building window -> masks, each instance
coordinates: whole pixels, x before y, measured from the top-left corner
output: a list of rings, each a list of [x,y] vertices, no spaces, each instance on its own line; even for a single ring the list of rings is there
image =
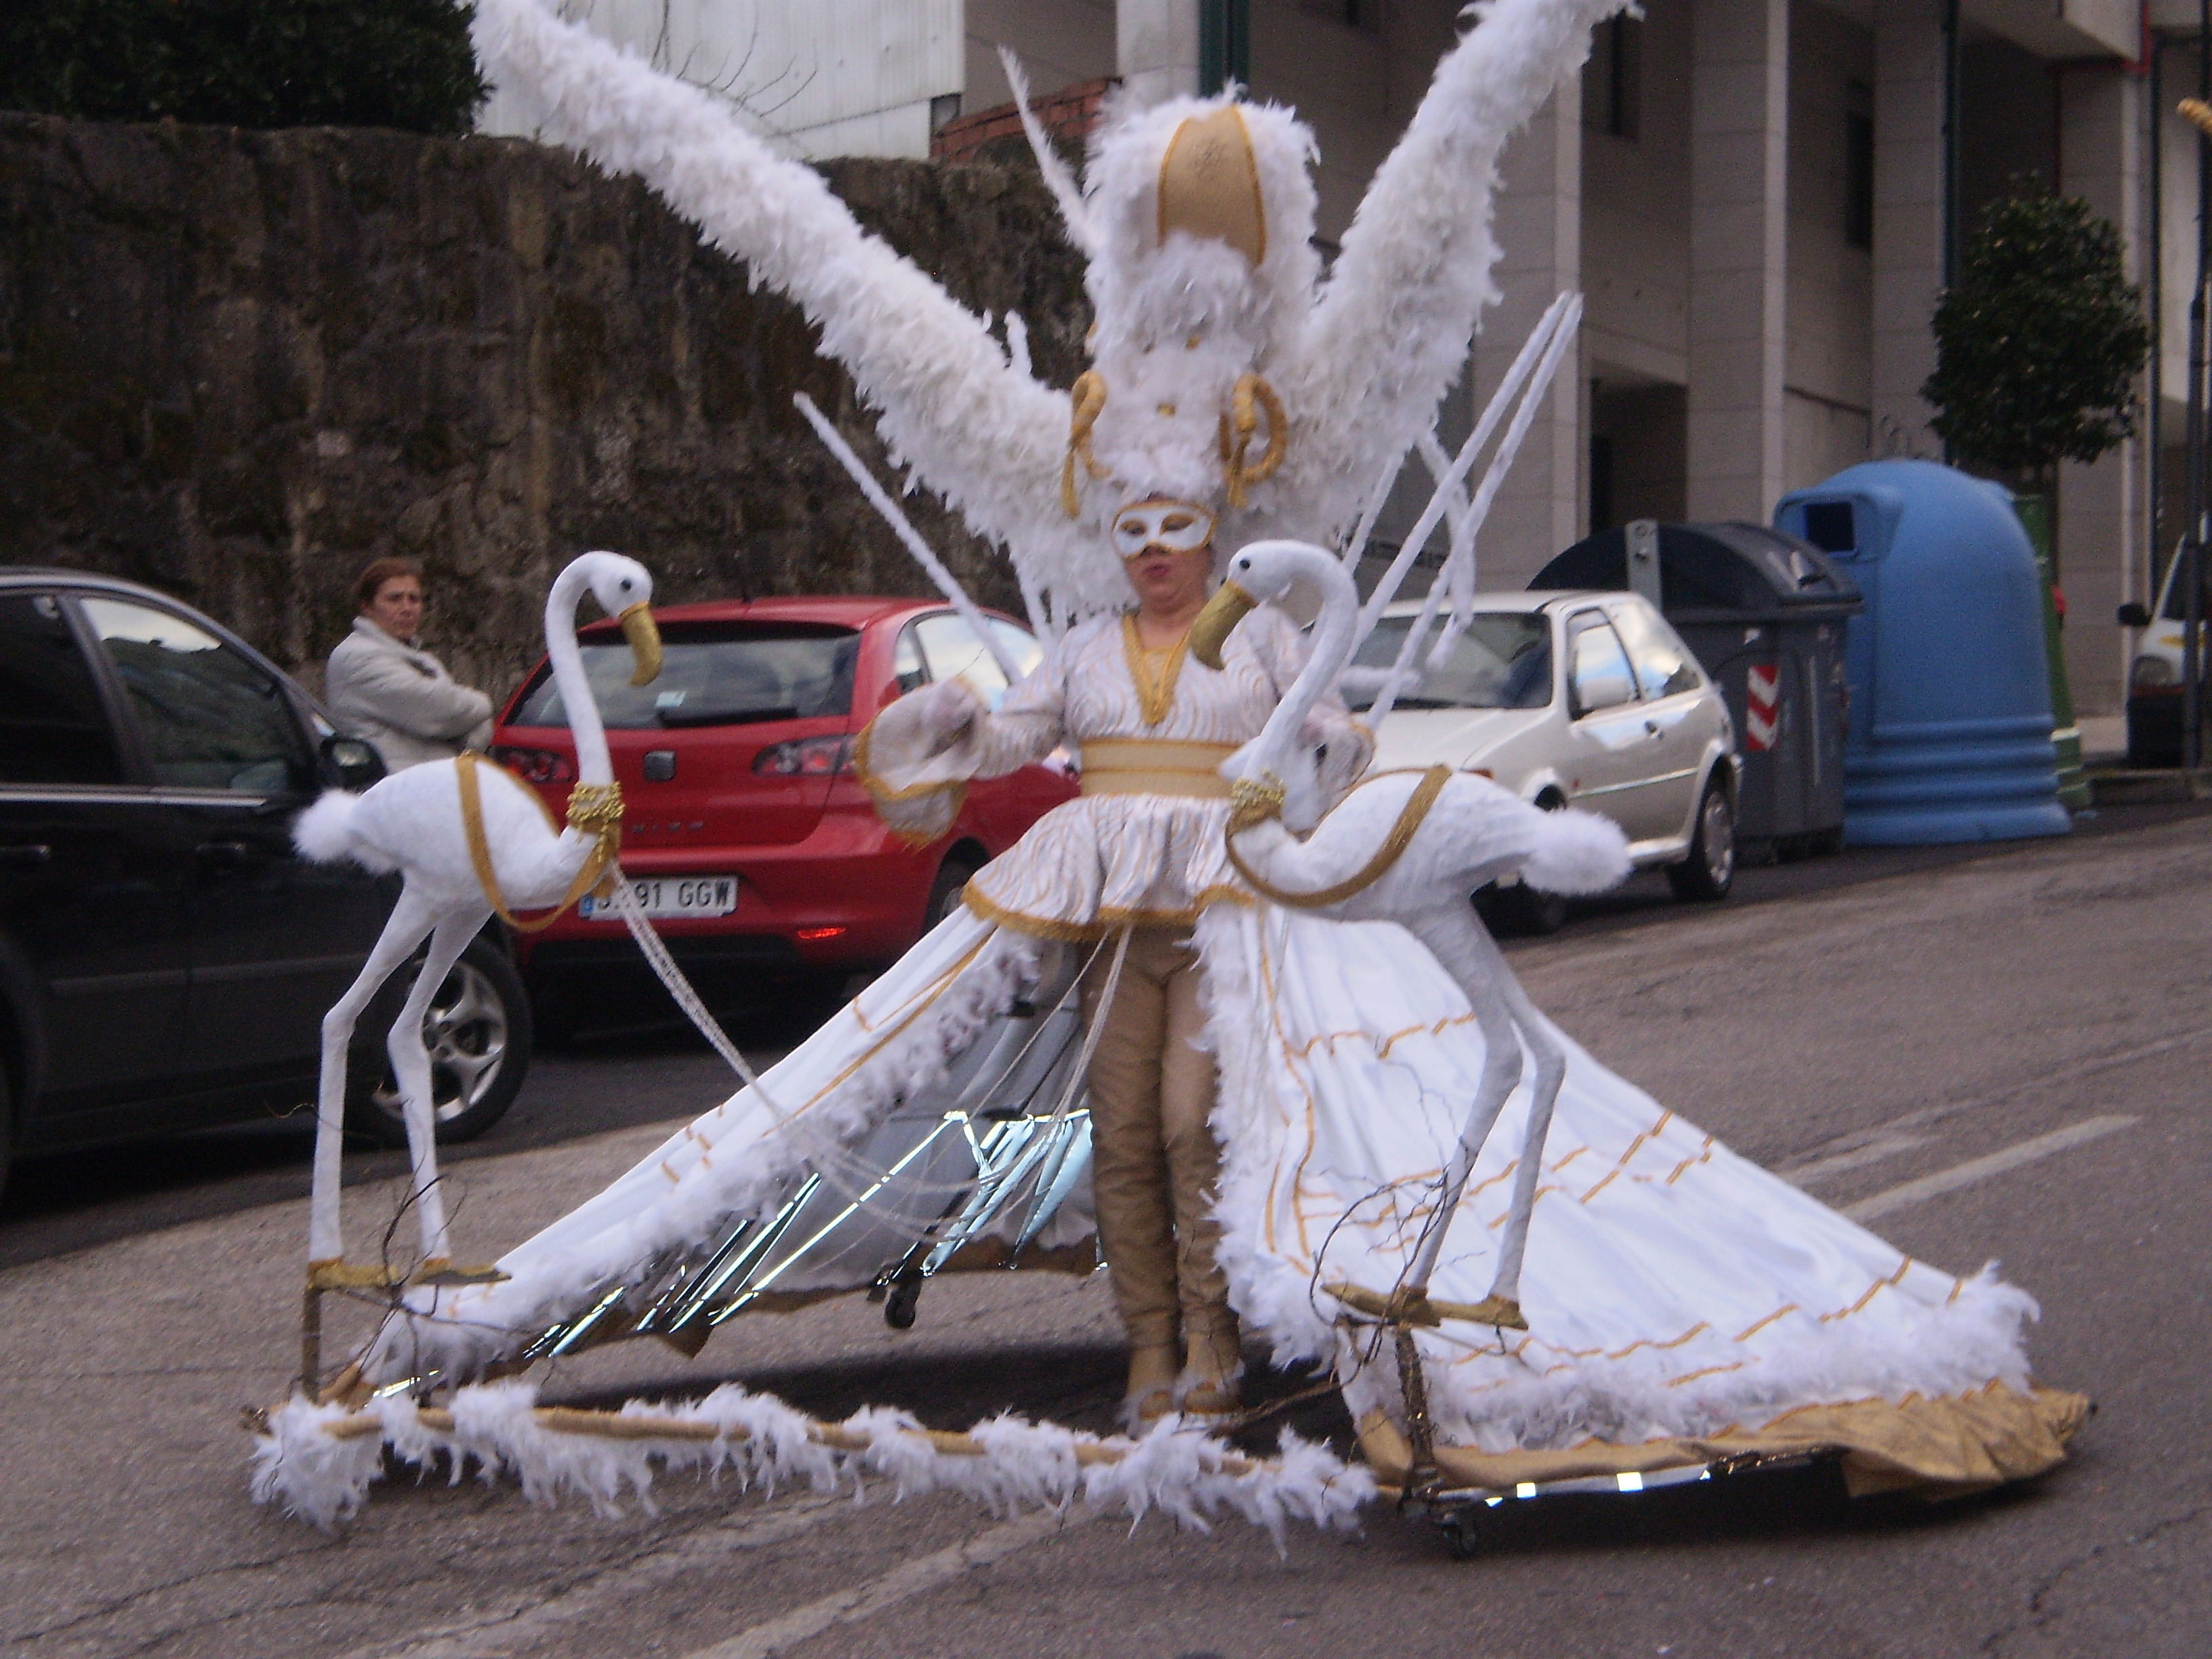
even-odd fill
[[[1199,0],[1200,40],[1199,45],[1200,92],[1203,96],[1213,96],[1230,84],[1249,87],[1250,0]]]
[[[1586,129],[1633,143],[1638,137],[1641,20],[1617,14],[1597,27],[1593,34],[1591,52],[1583,76],[1583,124]]]
[[[1843,234],[1847,246],[1870,251],[1873,242],[1875,212],[1875,127],[1870,110],[1871,91],[1858,83],[1852,83],[1844,117]]]
[[[1592,534],[1615,526],[1614,457],[1613,439],[1609,434],[1591,434],[1589,443],[1589,524]]]
[[[1382,0],[1296,0],[1299,9],[1311,15],[1325,17],[1355,31],[1371,35],[1380,34],[1382,28]]]

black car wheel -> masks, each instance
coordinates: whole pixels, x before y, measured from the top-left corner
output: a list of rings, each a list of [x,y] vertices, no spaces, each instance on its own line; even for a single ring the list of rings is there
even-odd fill
[[[1732,801],[1722,780],[1717,775],[1709,778],[1698,809],[1697,825],[1686,858],[1666,868],[1666,875],[1675,896],[1685,900],[1711,902],[1724,899],[1731,889],[1735,862],[1735,817]]]
[[[1540,891],[1522,882],[1486,889],[1490,899],[1486,907],[1498,925],[1509,933],[1524,936],[1540,937],[1558,933],[1568,920],[1568,901],[1564,896]],[[1545,811],[1559,811],[1566,805],[1563,797],[1548,789],[1534,804]]]
[[[933,879],[927,902],[924,922],[924,933],[933,931],[940,923],[961,907],[965,887],[981,866],[970,854],[957,853],[948,856]]]
[[[436,1138],[441,1143],[465,1141],[483,1133],[509,1109],[526,1074],[532,1045],[532,1016],[525,988],[513,963],[495,942],[479,936],[463,953],[431,1001],[424,1019],[424,1039],[430,1058]],[[404,1105],[385,1046],[386,1036],[415,981],[420,958],[396,971],[366,1011],[356,1030],[349,1074],[348,1119],[351,1127],[386,1145],[403,1146],[406,1139]]]
[[[4,1196],[8,1178],[15,1133],[15,1122],[11,1087],[6,1054],[0,1052],[0,1198]]]
[[[1490,905],[1503,928],[1515,934],[1534,937],[1547,936],[1560,931],[1568,918],[1568,902],[1563,896],[1539,891],[1523,883],[1496,889]]]

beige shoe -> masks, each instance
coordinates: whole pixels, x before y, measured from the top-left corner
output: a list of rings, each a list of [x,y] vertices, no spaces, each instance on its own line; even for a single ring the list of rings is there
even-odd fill
[[[1234,1316],[1224,1308],[1203,1327],[1194,1327],[1188,1339],[1185,1364],[1175,1386],[1175,1407],[1184,1415],[1198,1419],[1225,1419],[1242,1412],[1240,1382],[1243,1373],[1240,1330]]]
[[[1176,1409],[1177,1379],[1176,1347],[1167,1346],[1133,1348],[1130,1358],[1127,1382],[1121,1413],[1125,1428],[1131,1435],[1140,1435]]]

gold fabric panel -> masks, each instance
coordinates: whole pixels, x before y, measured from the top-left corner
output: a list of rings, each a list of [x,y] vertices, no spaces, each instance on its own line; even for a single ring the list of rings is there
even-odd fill
[[[1217,769],[1236,750],[1233,745],[1176,740],[1094,739],[1082,746],[1083,766],[1079,782],[1083,794],[1148,794],[1203,799],[1228,799],[1232,786]]]
[[[2066,1444],[2093,1409],[2086,1395],[2036,1387],[2021,1394],[1996,1382],[1980,1391],[1933,1400],[1915,1395],[1897,1405],[1880,1399],[1797,1408],[1753,1431],[1733,1426],[1713,1436],[1620,1444],[1593,1440],[1571,1449],[1487,1453],[1471,1448],[1438,1444],[1434,1456],[1448,1487],[1510,1493],[1516,1485],[1693,1467],[1744,1455],[1840,1452],[1847,1488],[1853,1497],[1910,1489],[1932,1500],[1961,1496],[2044,1473],[2064,1459]],[[1402,1482],[1410,1466],[1410,1448],[1400,1430],[1381,1413],[1371,1413],[1358,1427],[1361,1452],[1384,1483]]]
[[[1234,104],[1227,104],[1205,117],[1186,119],[1177,128],[1163,155],[1158,179],[1158,235],[1162,245],[1172,231],[1221,240],[1242,252],[1255,266],[1264,260],[1267,240],[1264,204],[1254,152],[1242,114]]]

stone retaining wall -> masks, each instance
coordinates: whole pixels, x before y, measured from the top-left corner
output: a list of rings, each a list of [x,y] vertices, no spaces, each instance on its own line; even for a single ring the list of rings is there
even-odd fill
[[[663,601],[744,593],[928,592],[927,585],[790,405],[806,390],[873,462],[883,454],[843,374],[815,355],[813,332],[791,305],[748,290],[744,274],[639,185],[526,142],[330,129],[269,132],[0,117],[0,562],[92,568],[152,583],[210,611],[317,687],[323,658],[349,622],[351,580],[370,557],[405,552],[425,562],[434,607],[425,634],[460,676],[501,695],[540,650],[543,592],[563,559],[590,546],[632,552],[654,571]],[[1039,373],[1064,386],[1081,368],[1082,273],[1032,167],[853,160],[825,169],[855,214],[978,310],[1024,313]],[[908,510],[978,596],[1019,611],[1012,581],[923,493]]]

